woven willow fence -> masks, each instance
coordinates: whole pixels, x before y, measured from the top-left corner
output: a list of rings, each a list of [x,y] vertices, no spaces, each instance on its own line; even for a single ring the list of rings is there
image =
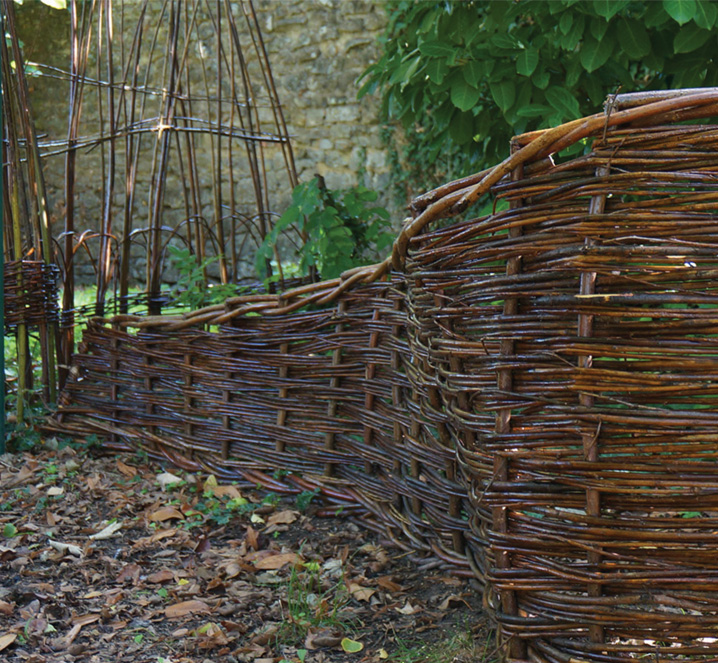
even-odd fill
[[[181,317],[94,319],[89,326],[64,397],[58,427],[79,433],[103,433],[110,449],[139,448],[181,466],[260,483],[277,491],[320,487],[330,511],[341,504],[406,549],[433,555],[430,561],[485,580],[486,603],[497,624],[502,650],[508,660],[560,663],[636,658],[718,660],[718,126],[693,122],[718,114],[718,89],[614,97],[603,114],[515,138],[511,157],[494,169],[447,185],[418,199],[388,261],[328,282],[274,296],[243,297]],[[497,200],[494,214],[472,218],[470,206],[491,190]],[[561,159],[561,151],[584,140],[590,153]]]

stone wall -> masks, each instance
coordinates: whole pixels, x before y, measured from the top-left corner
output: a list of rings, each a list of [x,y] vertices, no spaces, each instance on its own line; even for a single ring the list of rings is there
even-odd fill
[[[362,184],[380,193],[379,203],[391,210],[396,228],[403,217],[390,200],[388,159],[381,143],[377,98],[367,97],[357,101],[357,77],[380,55],[377,40],[388,18],[382,3],[365,0],[253,0],[292,144],[299,181],[305,181],[320,173],[332,189]],[[216,219],[213,189],[221,179],[225,207],[231,192],[237,199],[237,226],[257,212],[249,173],[239,157],[244,145],[235,146],[231,179],[226,148],[220,177],[212,176],[212,149],[210,136],[197,137],[197,158],[201,195],[201,216]],[[78,151],[77,231],[95,230],[102,216],[107,148],[107,143]],[[45,75],[31,81],[37,128],[48,145],[62,141],[67,135],[67,83]],[[69,48],[55,42],[51,52],[43,51],[44,40],[37,38],[39,21],[57,21],[58,13],[37,2],[21,21],[27,58],[69,70]],[[202,76],[216,77],[217,45],[212,39],[212,20],[198,13],[200,19],[187,56],[194,90],[202,89]],[[272,219],[289,204],[291,190],[281,150],[270,144],[262,146],[267,173],[266,184]],[[54,234],[59,235],[64,227],[64,154],[48,146],[45,166]],[[186,173],[181,155],[170,158],[162,224],[170,229],[182,224],[186,216],[182,193]],[[154,139],[154,135],[144,139],[140,156],[138,188],[133,210],[133,230],[140,231],[148,225]],[[100,128],[97,91],[90,86],[84,97],[82,136],[96,135]],[[121,150],[117,154],[118,173],[114,196],[116,244],[121,241],[120,218],[124,197],[124,156]],[[251,59],[251,37],[249,31],[240,36],[260,106],[264,83],[259,63]],[[134,15],[141,4],[115,2],[115,18],[126,26],[125,42],[129,44]],[[135,233],[140,241],[133,251],[132,272],[135,281],[143,285],[146,268],[141,232]],[[80,251],[76,272],[80,281],[91,282],[95,270],[86,252]],[[144,40],[148,42],[156,23],[166,21],[159,3],[150,3],[150,14]],[[241,262],[238,276],[252,275],[252,261],[249,256]],[[271,107],[266,103],[258,112],[264,130],[271,116]],[[160,113],[159,96],[149,100],[148,117]],[[233,2],[233,11],[243,25],[242,3]],[[90,73],[100,79],[107,76],[91,62]],[[228,99],[231,82],[222,77],[223,96]],[[96,256],[100,240],[89,240],[90,251]],[[118,81],[125,65],[118,62],[113,69]],[[157,52],[151,58],[156,71],[161,71]],[[66,15],[53,25],[67,29]],[[168,273],[162,278],[171,282],[176,275]],[[201,109],[211,121],[213,110]]]
[[[294,140],[297,167],[301,180],[310,179],[315,172],[323,175],[331,188],[341,188],[356,185],[358,181],[382,194],[387,191],[389,178],[386,154],[380,141],[377,100],[369,96],[357,101],[357,80],[366,68],[380,56],[377,40],[386,24],[386,11],[380,3],[363,0],[257,0],[256,6],[262,18],[262,25],[279,92]],[[392,205],[387,194],[382,199],[386,206]]]

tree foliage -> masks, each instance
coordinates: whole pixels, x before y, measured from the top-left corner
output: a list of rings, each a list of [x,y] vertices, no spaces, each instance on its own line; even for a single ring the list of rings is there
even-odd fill
[[[718,4],[712,0],[522,0],[511,2],[472,0],[466,2],[395,0],[389,6],[389,23],[383,39],[384,56],[365,71],[360,96],[378,89],[382,92],[384,119],[402,122],[408,139],[405,157],[412,177],[426,180],[432,174],[457,176],[492,165],[507,155],[510,136],[529,130],[552,126],[598,111],[607,95],[614,92],[718,85],[718,69],[715,65],[718,29]]]

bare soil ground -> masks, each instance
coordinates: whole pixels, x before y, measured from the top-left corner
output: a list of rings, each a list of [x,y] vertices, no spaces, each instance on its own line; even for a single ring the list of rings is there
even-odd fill
[[[458,663],[491,659],[493,640],[481,610],[481,593],[475,582],[420,570],[408,558],[347,519],[318,517],[310,493],[288,500],[215,482],[214,477],[194,475],[156,466],[137,456],[107,457],[76,448],[49,449],[47,444],[39,450],[0,456],[0,659],[12,663],[86,662],[179,663],[318,663],[335,662]]]

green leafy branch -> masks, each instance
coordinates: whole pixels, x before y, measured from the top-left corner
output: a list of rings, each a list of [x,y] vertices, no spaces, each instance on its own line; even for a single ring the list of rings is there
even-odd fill
[[[320,175],[295,187],[292,193],[292,203],[265,238],[258,250],[255,263],[257,272],[262,279],[268,279],[267,261],[279,255],[278,244],[283,233],[294,227],[305,240],[298,253],[297,271],[300,276],[309,275],[313,267],[323,279],[335,278],[348,269],[365,264],[391,244],[394,235],[388,229],[389,213],[383,207],[371,205],[378,197],[376,193],[362,186],[338,190],[329,190]],[[276,265],[285,277],[291,270],[291,265]],[[274,274],[271,279],[277,281],[280,275]]]

